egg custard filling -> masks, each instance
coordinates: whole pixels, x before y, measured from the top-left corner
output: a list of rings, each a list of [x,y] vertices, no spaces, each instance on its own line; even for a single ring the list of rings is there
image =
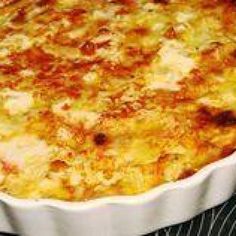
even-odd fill
[[[228,156],[236,150],[236,4],[234,0],[0,0],[0,191],[18,198],[40,199],[44,198],[80,201],[114,195],[132,195],[144,192],[164,183],[175,181],[192,175],[206,165]]]

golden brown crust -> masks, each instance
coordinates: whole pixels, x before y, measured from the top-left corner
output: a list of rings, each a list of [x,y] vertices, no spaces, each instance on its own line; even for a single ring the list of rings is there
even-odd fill
[[[109,1],[103,0],[87,1],[50,0],[26,1],[2,1],[0,9],[0,185],[2,190],[18,197],[33,198],[56,198],[74,201],[111,195],[140,193],[162,183],[189,177],[205,165],[230,155],[236,148],[236,69],[236,7],[234,1],[216,0],[212,1],[190,0],[151,1],[127,0]],[[22,153],[19,158],[15,153]],[[23,189],[23,184],[30,187]],[[1,173],[4,179],[1,183]]]

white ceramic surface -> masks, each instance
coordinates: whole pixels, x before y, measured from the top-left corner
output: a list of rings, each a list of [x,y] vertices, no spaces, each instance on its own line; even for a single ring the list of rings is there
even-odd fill
[[[48,200],[21,200],[13,198],[5,194],[0,194],[0,231],[12,233],[17,233],[23,236],[126,236],[139,235],[151,232],[163,227],[182,222],[187,220],[207,209],[216,206],[229,198],[235,190],[236,184],[236,152],[229,157],[215,163],[208,165],[192,177],[173,183],[163,185],[155,188],[143,194],[132,196],[112,197],[100,199],[79,203],[72,203],[60,201]]]

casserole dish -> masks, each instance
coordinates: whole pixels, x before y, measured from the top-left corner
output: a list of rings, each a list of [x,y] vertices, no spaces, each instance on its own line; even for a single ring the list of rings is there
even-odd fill
[[[235,163],[236,137],[236,57],[235,30],[236,8],[232,0],[203,1],[199,0],[90,0],[4,0],[0,5],[0,170],[1,214],[0,230],[25,235],[137,235],[147,233],[162,227],[189,219],[200,212],[226,200],[235,189]],[[173,183],[196,173],[193,177]]]
[[[0,231],[11,233],[17,233],[23,236],[61,236],[68,235],[73,236],[80,235],[87,236],[108,235],[116,236],[140,235],[149,233],[160,228],[185,221],[195,216],[205,210],[213,207],[225,201],[232,195],[235,190],[236,182],[236,153],[224,159],[205,167],[193,176],[175,183],[165,184],[140,195],[128,197],[126,196],[110,197],[101,199],[91,200],[87,202],[73,203],[50,200],[41,200],[37,201],[29,200],[21,200],[13,198],[5,194],[1,194]]]

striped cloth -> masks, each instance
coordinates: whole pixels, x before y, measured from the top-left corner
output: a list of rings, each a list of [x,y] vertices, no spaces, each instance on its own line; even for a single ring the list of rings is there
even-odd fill
[[[185,223],[162,229],[156,232],[152,233],[146,236],[236,236],[236,193],[232,198],[223,204],[219,206],[209,210],[189,221]]]

